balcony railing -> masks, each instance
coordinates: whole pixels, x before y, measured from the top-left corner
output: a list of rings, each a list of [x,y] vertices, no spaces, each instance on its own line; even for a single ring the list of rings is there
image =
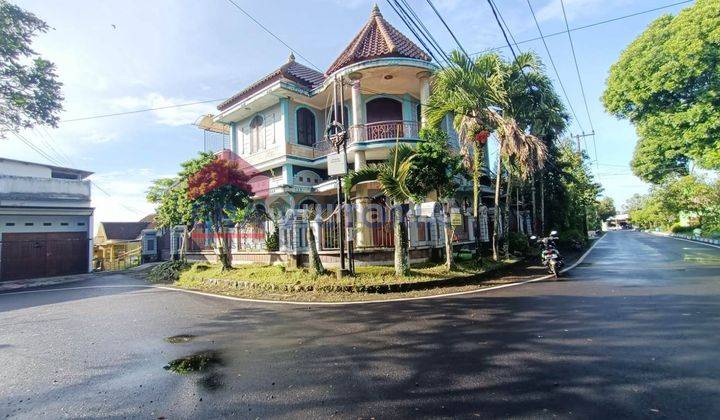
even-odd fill
[[[395,120],[369,123],[363,126],[356,126],[350,127],[350,134],[348,144],[388,140],[399,138],[410,138],[414,139],[418,138],[419,126],[417,121],[405,121]],[[325,156],[334,151],[333,143],[330,138],[325,138],[314,145],[314,157]]]
[[[365,125],[365,136],[363,141],[374,141],[401,138],[418,138],[418,123],[413,121],[385,121],[379,122],[369,123]]]

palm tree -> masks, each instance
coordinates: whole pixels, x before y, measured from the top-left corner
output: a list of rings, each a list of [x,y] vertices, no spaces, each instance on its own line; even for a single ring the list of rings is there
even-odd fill
[[[500,259],[498,246],[500,205],[500,186],[502,175],[502,162],[511,159],[525,172],[530,172],[541,166],[546,156],[546,147],[538,138],[525,132],[515,121],[514,103],[510,99],[509,90],[518,88],[515,79],[527,70],[534,70],[533,64],[526,55],[519,56],[517,61],[511,65],[504,61],[496,54],[484,54],[472,61],[459,51],[453,51],[450,58],[451,66],[436,72],[433,85],[433,91],[427,107],[427,116],[430,124],[438,125],[448,113],[455,115],[453,120],[456,131],[460,134],[461,146],[460,151],[468,165],[473,155],[478,156],[479,152],[475,138],[479,131],[494,131],[498,142],[498,155],[495,191],[494,229],[492,239],[493,257],[496,261]],[[476,218],[479,193],[479,170],[475,169],[473,173],[473,192]]]
[[[388,161],[378,164],[370,165],[357,171],[352,171],[344,178],[344,186],[347,194],[351,194],[353,187],[360,183],[373,181],[379,183],[383,192],[391,201],[393,208],[394,240],[394,247],[395,251],[394,260],[395,275],[406,276],[410,274],[408,232],[402,205],[406,203],[410,196],[405,183],[410,171],[414,152],[408,145],[398,145],[390,150]]]
[[[515,63],[506,63],[508,76],[506,80],[506,90],[508,94],[508,111],[522,130],[538,138],[546,147],[546,159],[551,158],[550,151],[554,142],[566,128],[569,117],[559,96],[555,90],[551,80],[543,70],[542,61],[534,53],[525,53],[518,56]],[[525,181],[530,178],[533,221],[537,217],[536,190],[536,174],[542,167],[542,161],[538,166],[518,165],[508,162],[512,170],[508,170],[508,183],[518,188],[522,188],[522,183],[512,183],[512,179]],[[506,215],[510,213],[506,202]],[[539,178],[543,183],[543,176]],[[507,197],[511,195],[508,190]]]
[[[479,227],[480,187],[480,179],[482,175],[482,155],[486,146],[477,141],[478,134],[484,131],[488,132],[492,131],[490,112],[500,104],[505,102],[504,79],[502,62],[498,55],[491,54],[481,55],[473,61],[458,51],[451,51],[452,65],[435,73],[433,79],[432,93],[426,108],[426,116],[431,126],[438,126],[448,114],[454,115],[453,124],[459,136],[460,144],[460,153],[463,157],[464,166],[471,171],[473,184],[473,214],[475,218],[475,226]],[[476,248],[479,256],[479,236],[476,229]]]

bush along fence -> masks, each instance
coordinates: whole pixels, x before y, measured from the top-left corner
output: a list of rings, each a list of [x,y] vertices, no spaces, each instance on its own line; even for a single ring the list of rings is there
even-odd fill
[[[223,233],[231,249],[234,263],[304,263],[308,252],[307,229],[313,229],[318,249],[324,263],[338,263],[340,243],[340,224],[335,210],[331,206],[328,211],[320,212],[312,219],[308,220],[306,211],[302,209],[287,210],[279,220],[267,220],[226,227]],[[426,260],[432,256],[432,250],[444,248],[445,242],[443,228],[446,222],[453,226],[453,245],[472,248],[475,243],[475,220],[470,209],[454,209],[448,221],[439,203],[424,203],[416,206],[406,206],[406,223],[413,262]],[[345,207],[346,235],[359,259],[360,264],[392,262],[391,250],[394,245],[392,209],[382,204],[366,206],[362,215],[352,204]],[[213,245],[217,236],[202,222],[193,227],[185,244],[185,251],[189,260],[204,261],[213,261]],[[482,211],[479,228],[480,242],[488,244],[493,227],[493,208]],[[526,211],[511,215],[511,225],[518,226],[520,231],[529,233],[529,216]],[[172,231],[171,252],[176,255],[180,252],[184,230],[181,225]],[[277,231],[277,242],[273,237]]]

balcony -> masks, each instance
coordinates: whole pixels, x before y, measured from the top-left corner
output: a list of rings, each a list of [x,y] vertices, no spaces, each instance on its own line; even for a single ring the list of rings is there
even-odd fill
[[[383,121],[365,124],[364,130],[357,130],[350,132],[361,136],[351,136],[350,143],[361,141],[368,142],[408,138],[414,139],[418,138],[418,123],[414,121]]]
[[[394,120],[369,123],[362,126],[356,126],[350,127],[350,134],[348,144],[350,146],[356,143],[366,143],[391,140],[400,139],[419,139],[419,124],[415,121],[410,121]],[[325,138],[314,145],[314,157],[318,157],[325,156],[335,151],[331,138]]]

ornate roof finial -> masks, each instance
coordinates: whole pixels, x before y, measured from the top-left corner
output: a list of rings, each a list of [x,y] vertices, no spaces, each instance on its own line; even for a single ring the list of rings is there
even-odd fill
[[[295,57],[293,52],[291,52],[288,58],[288,62],[292,62],[295,61]]]
[[[381,14],[378,6],[376,2],[373,6],[371,14],[371,17],[379,16],[383,16]]]

